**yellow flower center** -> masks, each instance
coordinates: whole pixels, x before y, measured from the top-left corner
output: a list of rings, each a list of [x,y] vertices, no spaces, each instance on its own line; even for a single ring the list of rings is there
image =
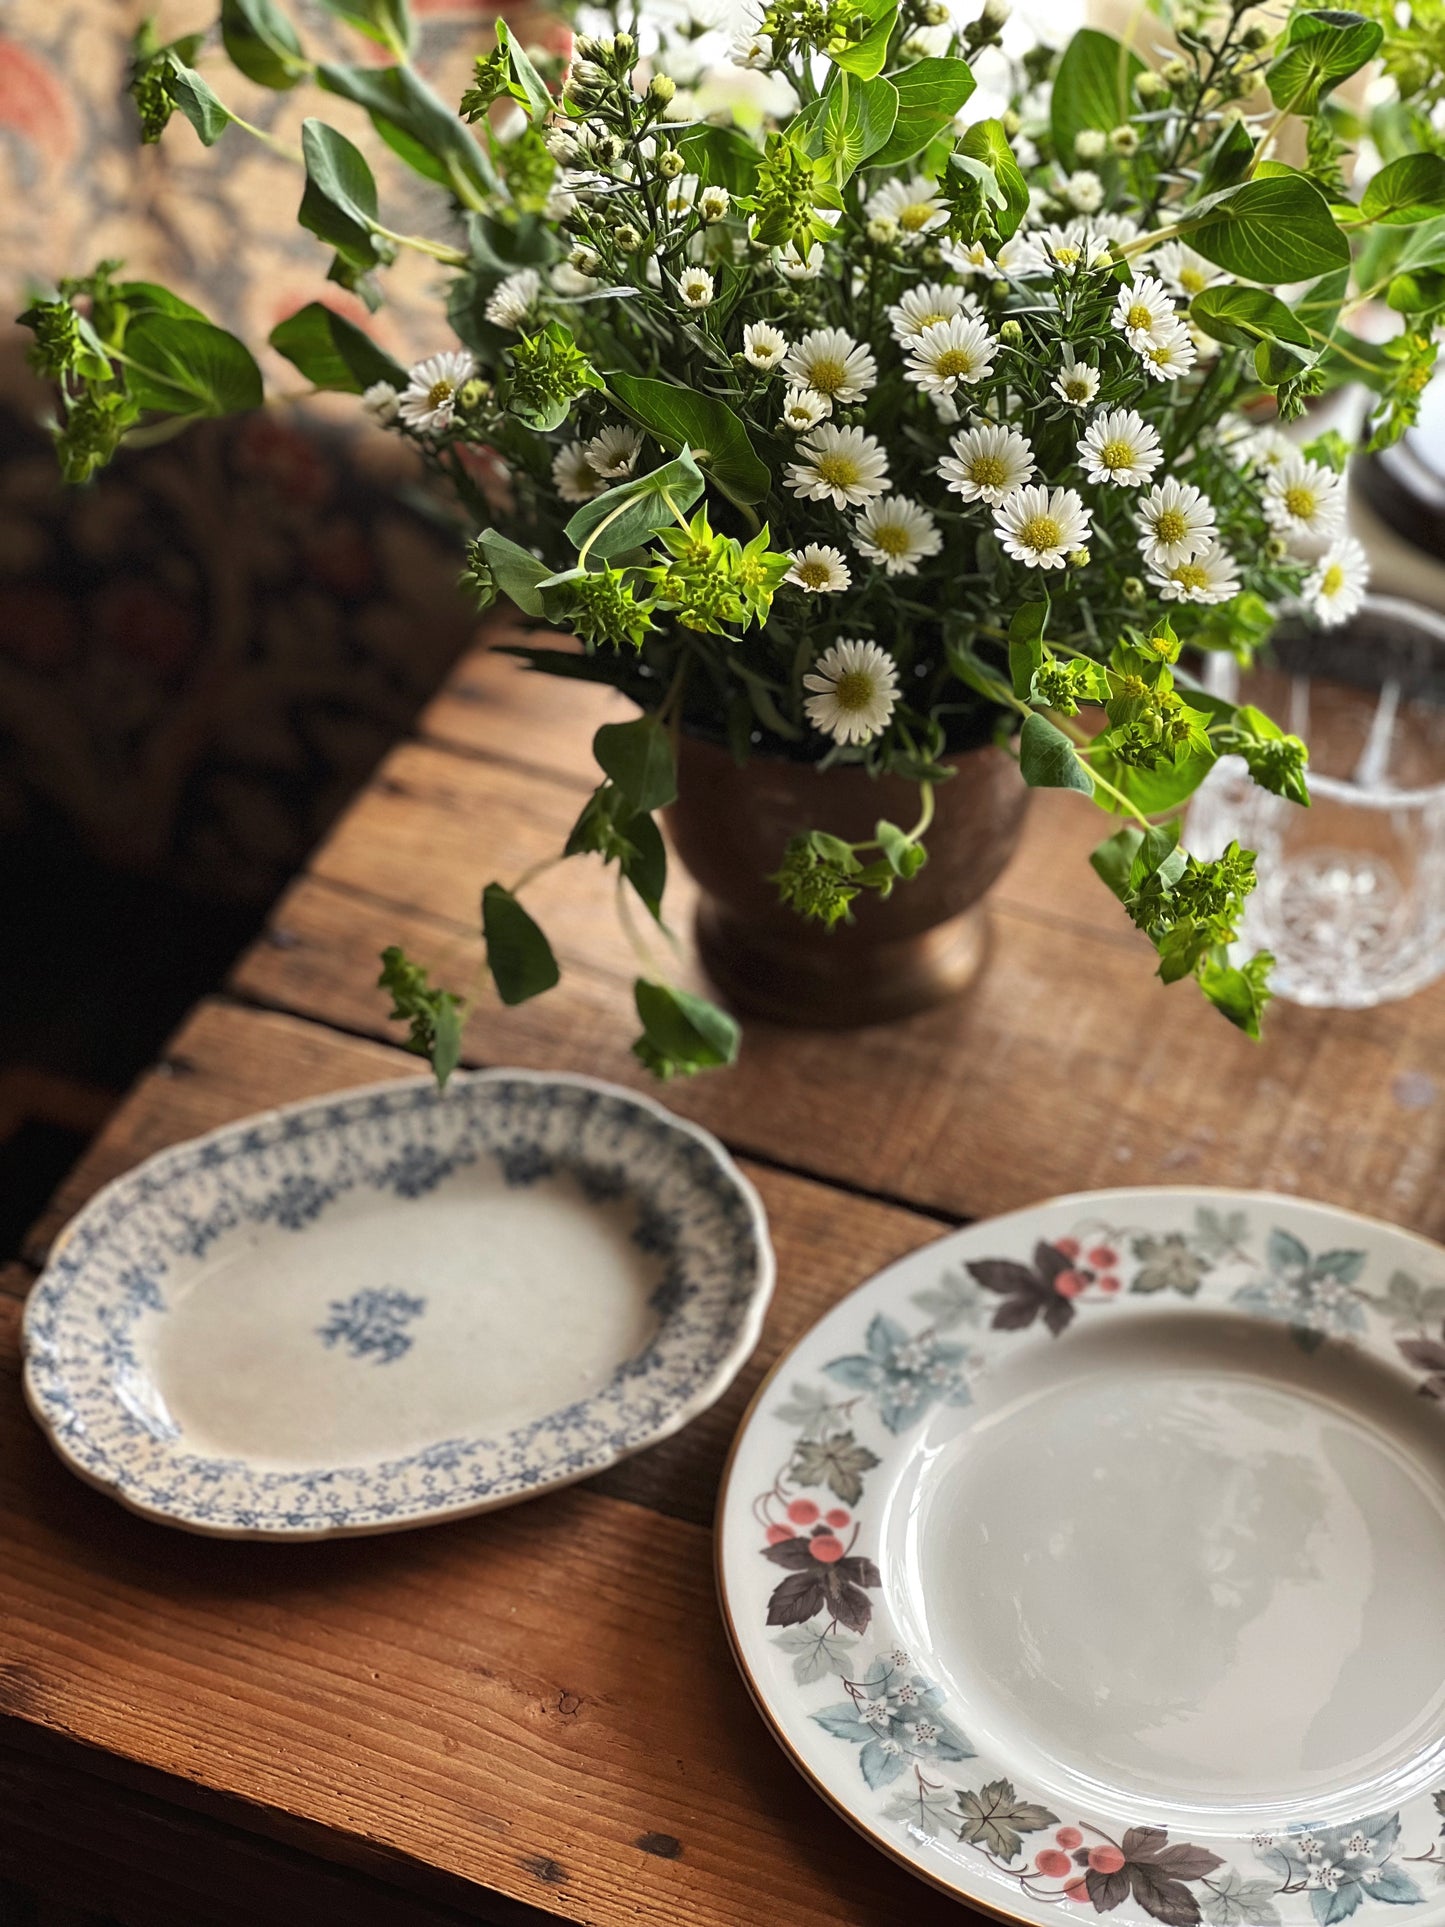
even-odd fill
[[[1309,521],[1317,511],[1318,499],[1314,490],[1302,484],[1295,484],[1286,488],[1283,495],[1284,504],[1290,516],[1303,521]]]
[[[1185,539],[1188,531],[1186,517],[1179,509],[1164,509],[1155,516],[1154,527],[1156,539],[1161,543],[1168,545],[1177,543]]]
[[[916,317],[914,326],[920,334],[929,327],[946,321],[952,318],[951,312],[937,311],[932,311]]]
[[[1152,326],[1153,318],[1149,307],[1141,303],[1134,303],[1129,309],[1127,315],[1127,324],[1130,329],[1146,330]]]
[[[984,454],[975,456],[970,463],[968,471],[970,479],[978,488],[1001,489],[1007,484],[1007,469],[1002,459],[995,455]]]
[[[1085,376],[1064,376],[1063,383],[1065,394],[1070,401],[1079,402],[1087,401],[1090,396],[1090,384]]]
[[[1081,250],[1077,247],[1070,244],[1058,243],[1052,247],[1053,258],[1058,265],[1067,268],[1074,266],[1081,257]]]
[[[903,207],[898,216],[899,224],[906,232],[917,232],[926,227],[934,212],[931,202],[916,202]]]
[[[1157,367],[1168,367],[1175,358],[1175,349],[1168,344],[1151,344],[1145,351],[1146,355]]]
[[[830,571],[827,564],[815,560],[802,563],[797,570],[798,579],[805,588],[820,590],[826,586],[830,578]]]
[[[1344,569],[1339,564],[1332,564],[1323,574],[1320,593],[1327,598],[1332,598],[1340,593],[1345,583]]]
[[[911,547],[907,530],[901,525],[894,523],[884,523],[874,529],[872,537],[874,545],[890,556],[895,557],[906,555]]]
[[[856,486],[859,480],[859,470],[857,462],[847,454],[835,451],[818,456],[815,465],[816,471],[821,480],[835,488],[846,489]]]
[[[427,407],[433,410],[440,408],[452,399],[455,393],[455,384],[448,379],[442,378],[432,384],[427,393]]]
[[[975,368],[975,359],[971,352],[962,348],[955,347],[943,351],[934,359],[934,371],[939,377],[956,379],[968,376]]]
[[[1192,268],[1183,268],[1179,274],[1178,281],[1188,295],[1192,296],[1204,291],[1208,284],[1208,276],[1200,270]]]
[[[1038,552],[1060,547],[1063,539],[1062,530],[1057,520],[1050,515],[1037,515],[1026,521],[1018,530],[1018,539],[1022,546]]]
[[[852,712],[861,711],[869,707],[875,694],[873,677],[865,670],[850,670],[839,676],[834,684],[834,698],[841,709]]]
[[[1195,592],[1207,589],[1209,585],[1209,580],[1206,570],[1198,564],[1192,562],[1181,565],[1172,571],[1173,578],[1180,587]]]
[[[811,363],[808,370],[809,385],[819,392],[832,396],[836,395],[846,382],[847,374],[845,363],[836,357],[822,357]]]
[[[1132,467],[1135,454],[1130,444],[1119,440],[1113,440],[1104,444],[1100,451],[1100,460],[1103,466],[1112,471]]]

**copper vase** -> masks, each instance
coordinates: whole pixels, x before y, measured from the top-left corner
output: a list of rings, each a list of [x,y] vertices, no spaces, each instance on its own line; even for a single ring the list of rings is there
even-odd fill
[[[701,886],[696,932],[704,967],[727,1001],[739,1010],[792,1026],[846,1028],[896,1019],[954,995],[976,977],[986,953],[986,920],[980,900],[1014,853],[1029,794],[1012,759],[991,744],[946,757],[955,774],[937,787],[935,817],[926,839],[930,860],[914,880],[898,884],[887,900],[865,893],[853,904],[853,919],[829,931],[782,904],[771,881],[794,834],[820,828],[855,842],[871,837],[880,817],[907,827],[918,817],[918,786],[898,777],[873,778],[855,765],[820,771],[813,765],[760,755],[741,768],[724,747],[685,734],[679,748],[677,800],[667,814],[676,854]]]

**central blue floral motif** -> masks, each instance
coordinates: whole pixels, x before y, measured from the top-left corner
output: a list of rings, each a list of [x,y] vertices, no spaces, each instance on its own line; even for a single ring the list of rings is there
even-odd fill
[[[414,1339],[403,1328],[426,1310],[426,1300],[394,1288],[363,1288],[347,1300],[331,1301],[328,1323],[318,1328],[318,1334],[329,1347],[343,1341],[353,1358],[372,1357],[376,1364],[392,1363],[410,1349]]]

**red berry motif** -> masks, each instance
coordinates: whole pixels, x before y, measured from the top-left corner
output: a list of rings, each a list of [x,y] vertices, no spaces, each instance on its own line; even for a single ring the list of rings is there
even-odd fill
[[[844,1544],[831,1533],[824,1533],[811,1538],[809,1549],[813,1557],[821,1562],[831,1564],[841,1559],[844,1555]]]
[[[1079,1240],[1069,1237],[1054,1240],[1055,1249],[1066,1258],[1071,1260],[1077,1257],[1081,1249]]]
[[[1066,1270],[1059,1273],[1053,1280],[1053,1290],[1068,1298],[1076,1297],[1084,1290],[1088,1281],[1086,1277],[1077,1270]]]
[[[1117,1254],[1113,1248],[1107,1245],[1099,1245],[1089,1251],[1088,1256],[1090,1264],[1101,1270],[1108,1270],[1118,1263]]]
[[[796,1524],[802,1526],[810,1525],[819,1518],[819,1507],[814,1501],[800,1498],[793,1501],[787,1506],[787,1517]]]
[[[1110,1844],[1094,1847],[1089,1854],[1089,1864],[1092,1869],[1102,1875],[1110,1875],[1119,1871],[1125,1865],[1125,1856],[1119,1848]]]
[[[1105,1275],[1098,1280],[1099,1288],[1102,1292],[1109,1293],[1117,1292],[1120,1288],[1120,1279],[1114,1275]]]
[[[1045,1849],[1037,1854],[1035,1864],[1040,1873],[1053,1878],[1062,1878],[1072,1872],[1072,1863],[1066,1853],[1053,1849]]]
[[[1079,1876],[1066,1883],[1063,1891],[1066,1897],[1071,1901],[1079,1903],[1088,1903],[1091,1899],[1086,1880],[1083,1876]]]
[[[1066,1826],[1058,1829],[1056,1833],[1056,1841],[1059,1847],[1069,1850],[1075,1849],[1082,1845],[1083,1837],[1082,1833],[1078,1828]]]
[[[789,1526],[781,1524],[772,1524],[767,1529],[766,1537],[769,1544],[779,1544],[791,1539],[796,1536]]]
[[[826,1523],[830,1526],[837,1529],[846,1528],[850,1522],[850,1514],[846,1509],[838,1508],[832,1508],[825,1515]]]

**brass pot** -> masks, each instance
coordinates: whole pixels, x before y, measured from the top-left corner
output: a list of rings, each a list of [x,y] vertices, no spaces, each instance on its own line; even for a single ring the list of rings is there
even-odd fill
[[[666,814],[677,855],[701,887],[696,926],[701,960],[714,983],[733,1007],[785,1025],[844,1029],[899,1018],[957,994],[979,973],[986,950],[986,920],[980,901],[1016,848],[1029,793],[1012,759],[991,744],[945,757],[955,774],[937,787],[935,817],[927,835],[928,863],[913,881],[899,883],[887,900],[864,892],[853,904],[853,920],[827,930],[780,903],[773,875],[793,835],[818,828],[855,842],[870,838],[880,817],[906,828],[918,817],[918,786],[896,776],[873,777],[854,765],[820,771],[813,765],[759,755],[740,768],[725,748],[685,734],[678,749],[678,798]]]

